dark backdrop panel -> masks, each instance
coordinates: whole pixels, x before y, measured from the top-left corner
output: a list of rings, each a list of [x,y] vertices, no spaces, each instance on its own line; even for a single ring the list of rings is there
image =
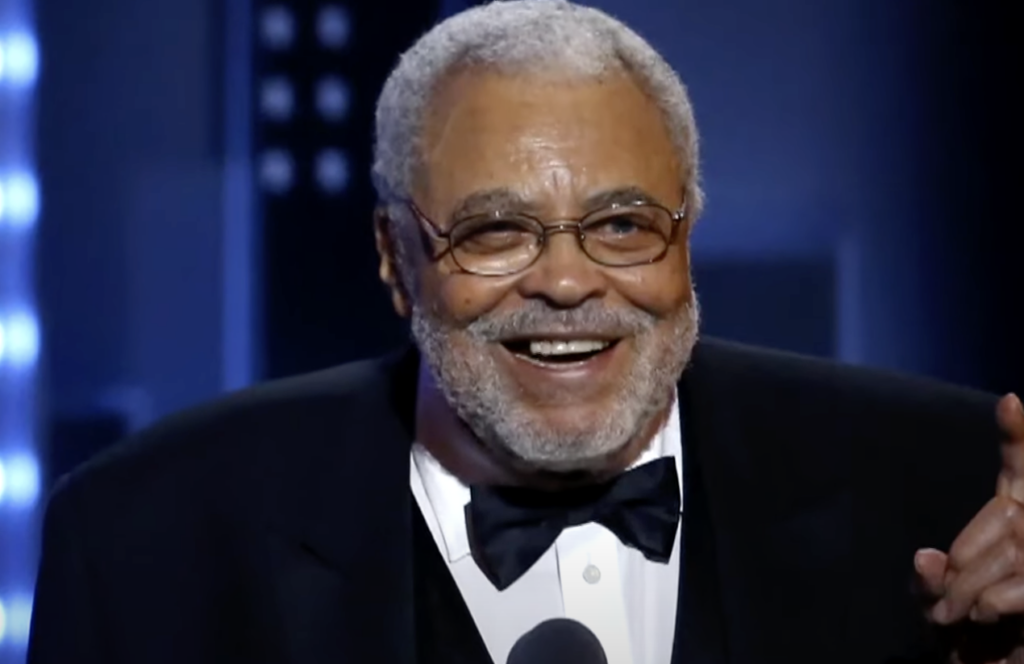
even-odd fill
[[[391,311],[390,300],[379,281],[371,217],[376,200],[370,178],[375,103],[384,81],[402,52],[433,24],[440,9],[437,1],[379,0],[347,4],[352,18],[352,40],[344,50],[331,54],[320,47],[312,31],[319,2],[294,2],[299,30],[296,46],[286,55],[273,55],[257,50],[257,70],[262,73],[284,73],[293,79],[297,93],[296,117],[284,126],[256,122],[256,148],[282,144],[294,153],[296,168],[295,187],[285,195],[262,195],[263,231],[265,377],[271,378],[306,371],[389,350],[407,338],[406,327]],[[346,120],[338,125],[324,122],[310,101],[316,81],[329,72],[346,79],[352,92],[351,109]],[[316,154],[324,147],[340,148],[349,156],[351,181],[339,195],[322,192],[312,174]]]
[[[991,0],[941,2],[922,13],[931,17],[920,25],[932,39],[925,70],[929,116],[921,120],[928,134],[928,186],[921,191],[922,235],[945,234],[945,250],[931,254],[931,274],[936,275],[932,290],[931,307],[934,333],[941,341],[946,378],[971,382],[995,391],[1024,390],[1024,242],[1021,188],[1024,181],[1024,95],[1019,94],[1024,77],[1024,15],[1019,5]]]
[[[837,335],[835,273],[832,261],[796,260],[754,262],[736,260],[696,265],[694,272],[695,283],[700,298],[702,318],[702,334],[720,337],[751,344],[826,357],[835,356]]]

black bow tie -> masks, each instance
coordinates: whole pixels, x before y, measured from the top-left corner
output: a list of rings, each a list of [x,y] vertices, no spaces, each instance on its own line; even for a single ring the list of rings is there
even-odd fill
[[[465,507],[471,549],[477,564],[498,590],[504,590],[531,568],[550,547],[564,528],[595,522],[609,529],[625,544],[639,550],[649,560],[667,563],[671,555],[678,526],[681,505],[678,476],[674,459],[666,457],[640,466],[602,484],[564,491],[549,492],[513,487],[471,487],[471,502]]]

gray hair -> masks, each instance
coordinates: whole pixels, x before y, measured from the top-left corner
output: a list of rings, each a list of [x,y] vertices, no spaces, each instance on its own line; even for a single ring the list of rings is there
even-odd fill
[[[688,94],[676,72],[644,39],[622,23],[597,9],[581,6],[566,0],[503,0],[472,8],[438,24],[402,55],[400,61],[384,85],[376,110],[376,136],[373,175],[375,187],[382,202],[409,198],[415,177],[422,165],[422,129],[433,92],[444,76],[459,67],[477,67],[511,73],[555,70],[571,76],[593,77],[616,71],[629,73],[662,110],[682,167],[688,215],[695,220],[703,209],[703,193],[700,185],[698,135]]]

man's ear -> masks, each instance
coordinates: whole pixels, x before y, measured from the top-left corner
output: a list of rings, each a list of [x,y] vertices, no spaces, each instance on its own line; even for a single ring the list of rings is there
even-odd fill
[[[379,275],[380,279],[389,289],[395,311],[400,317],[407,318],[411,313],[411,300],[399,273],[399,253],[396,246],[399,241],[393,234],[395,226],[386,207],[382,205],[377,207],[374,213],[375,241],[380,260]]]

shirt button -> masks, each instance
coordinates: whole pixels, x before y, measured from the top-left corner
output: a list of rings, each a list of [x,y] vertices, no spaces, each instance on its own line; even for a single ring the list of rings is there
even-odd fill
[[[589,563],[585,568],[583,572],[583,578],[589,585],[597,584],[601,578],[601,573],[599,568]]]

